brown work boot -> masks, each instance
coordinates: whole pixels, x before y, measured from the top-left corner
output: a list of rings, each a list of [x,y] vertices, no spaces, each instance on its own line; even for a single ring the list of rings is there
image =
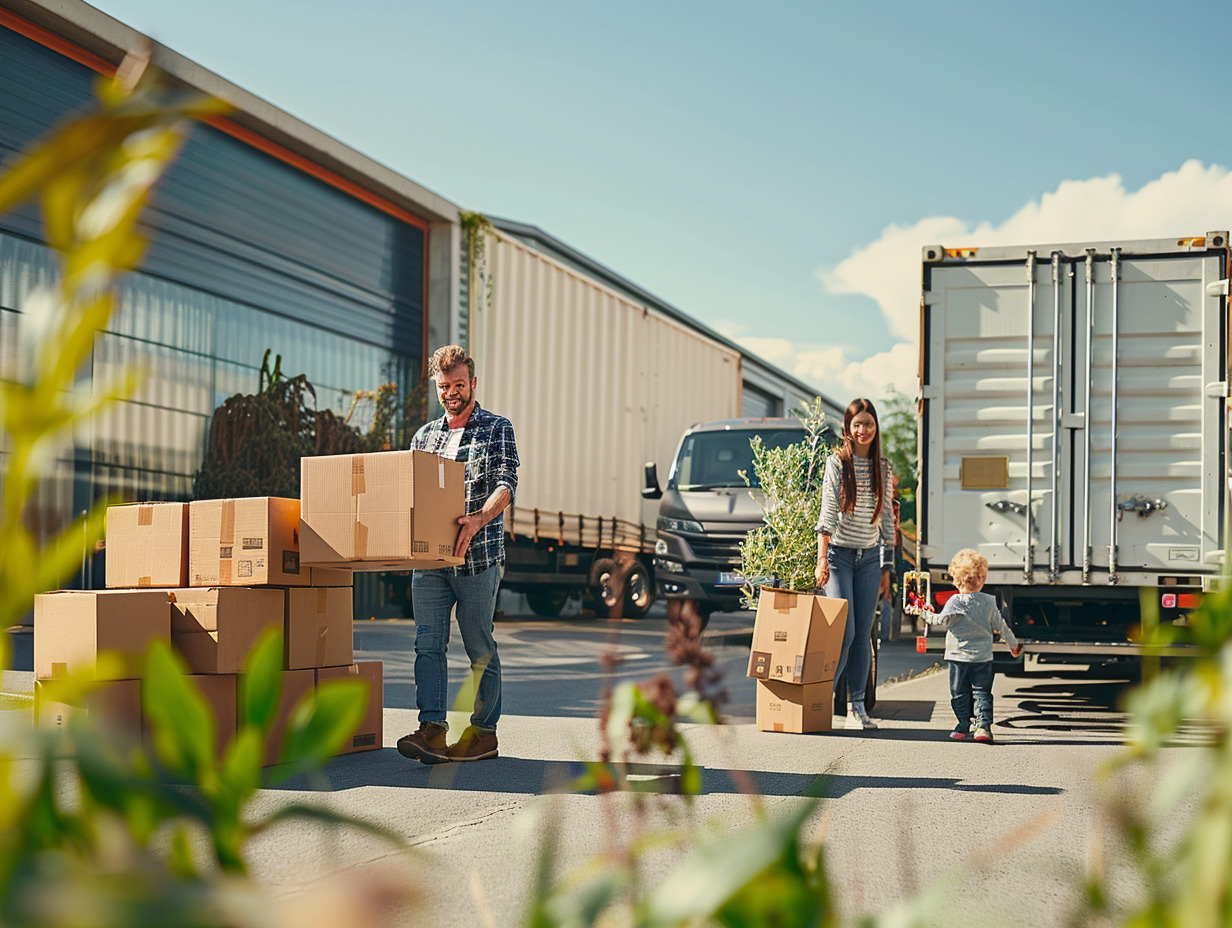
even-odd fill
[[[483,729],[472,726],[468,726],[462,733],[457,742],[448,748],[446,753],[449,760],[458,762],[479,760],[498,757],[498,745],[496,731]]]
[[[447,725],[440,723],[422,721],[418,730],[399,739],[396,746],[399,753],[410,759],[417,759],[426,764],[435,764],[448,762],[446,738]]]

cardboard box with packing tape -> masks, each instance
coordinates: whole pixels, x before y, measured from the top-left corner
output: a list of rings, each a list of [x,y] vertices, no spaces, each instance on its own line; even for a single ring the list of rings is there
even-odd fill
[[[171,599],[171,644],[179,651],[194,674],[233,674],[242,671],[249,653],[268,628],[283,629],[286,594],[283,589],[257,589],[234,587],[195,587],[168,591]]]
[[[319,568],[315,570],[301,564],[299,538],[301,503],[299,499],[269,497],[193,501],[189,505],[189,586],[351,586],[353,581],[350,570]]]
[[[353,661],[353,594],[350,588],[323,588],[289,588],[286,592],[284,655],[284,667],[288,670],[351,665]]]
[[[188,585],[188,504],[179,502],[155,502],[110,506],[107,510],[105,538],[105,583],[107,588],[183,587]]]
[[[800,684],[833,681],[845,629],[848,605],[846,600],[829,598],[809,593],[769,588],[762,588],[758,603],[747,675],[758,679]]]
[[[92,671],[99,679],[135,679],[142,675],[147,648],[155,639],[170,640],[171,607],[167,589],[143,590],[58,591],[35,595],[33,661],[36,680],[47,680],[77,671]],[[102,652],[112,653],[120,659],[108,669],[95,666]]]
[[[315,671],[316,686],[330,680],[356,678],[366,684],[368,689],[367,709],[363,718],[339,753],[344,754],[381,749],[383,745],[383,663],[378,661],[368,661],[353,664],[349,666],[320,668]]]
[[[832,680],[805,684],[786,683],[772,680],[757,680],[756,723],[758,731],[802,733],[832,730],[834,696]]]
[[[301,458],[301,509],[300,542],[301,564],[317,567],[346,567],[358,570],[433,568],[459,565],[463,560],[452,555],[458,532],[457,520],[465,514],[464,465],[424,451],[410,450]]]

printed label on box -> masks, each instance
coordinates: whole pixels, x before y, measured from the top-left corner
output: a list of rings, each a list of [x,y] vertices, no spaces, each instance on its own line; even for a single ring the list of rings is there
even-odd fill
[[[233,545],[227,545],[225,546],[220,546],[220,559],[232,559]]]
[[[299,552],[292,550],[284,550],[282,553],[282,569],[283,573],[296,574],[300,574],[299,557]]]
[[[239,560],[236,570],[236,576],[242,578],[251,578],[253,575],[253,564],[252,560]]]
[[[413,549],[415,553],[430,553],[430,547],[428,542],[415,541],[413,545]]]
[[[264,547],[264,539],[261,537],[243,537],[241,547],[244,549],[260,549]]]
[[[788,633],[784,630],[775,630],[773,636],[773,640],[777,642],[786,642],[788,639]]]

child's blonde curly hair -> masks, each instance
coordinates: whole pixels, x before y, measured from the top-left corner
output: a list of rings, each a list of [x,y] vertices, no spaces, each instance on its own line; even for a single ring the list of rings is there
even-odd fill
[[[956,552],[949,565],[949,572],[956,586],[972,588],[977,591],[983,586],[988,574],[988,561],[974,549],[966,548]]]

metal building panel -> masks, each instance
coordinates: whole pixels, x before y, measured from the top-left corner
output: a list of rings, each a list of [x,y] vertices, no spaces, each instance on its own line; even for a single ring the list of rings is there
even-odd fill
[[[706,340],[574,270],[510,238],[488,240],[488,261],[493,280],[491,307],[477,301],[473,311],[472,351],[477,363],[479,402],[513,421],[522,463],[516,509],[644,522],[640,493],[645,460],[669,461],[684,426],[700,419],[734,415],[739,395],[738,353]]]

